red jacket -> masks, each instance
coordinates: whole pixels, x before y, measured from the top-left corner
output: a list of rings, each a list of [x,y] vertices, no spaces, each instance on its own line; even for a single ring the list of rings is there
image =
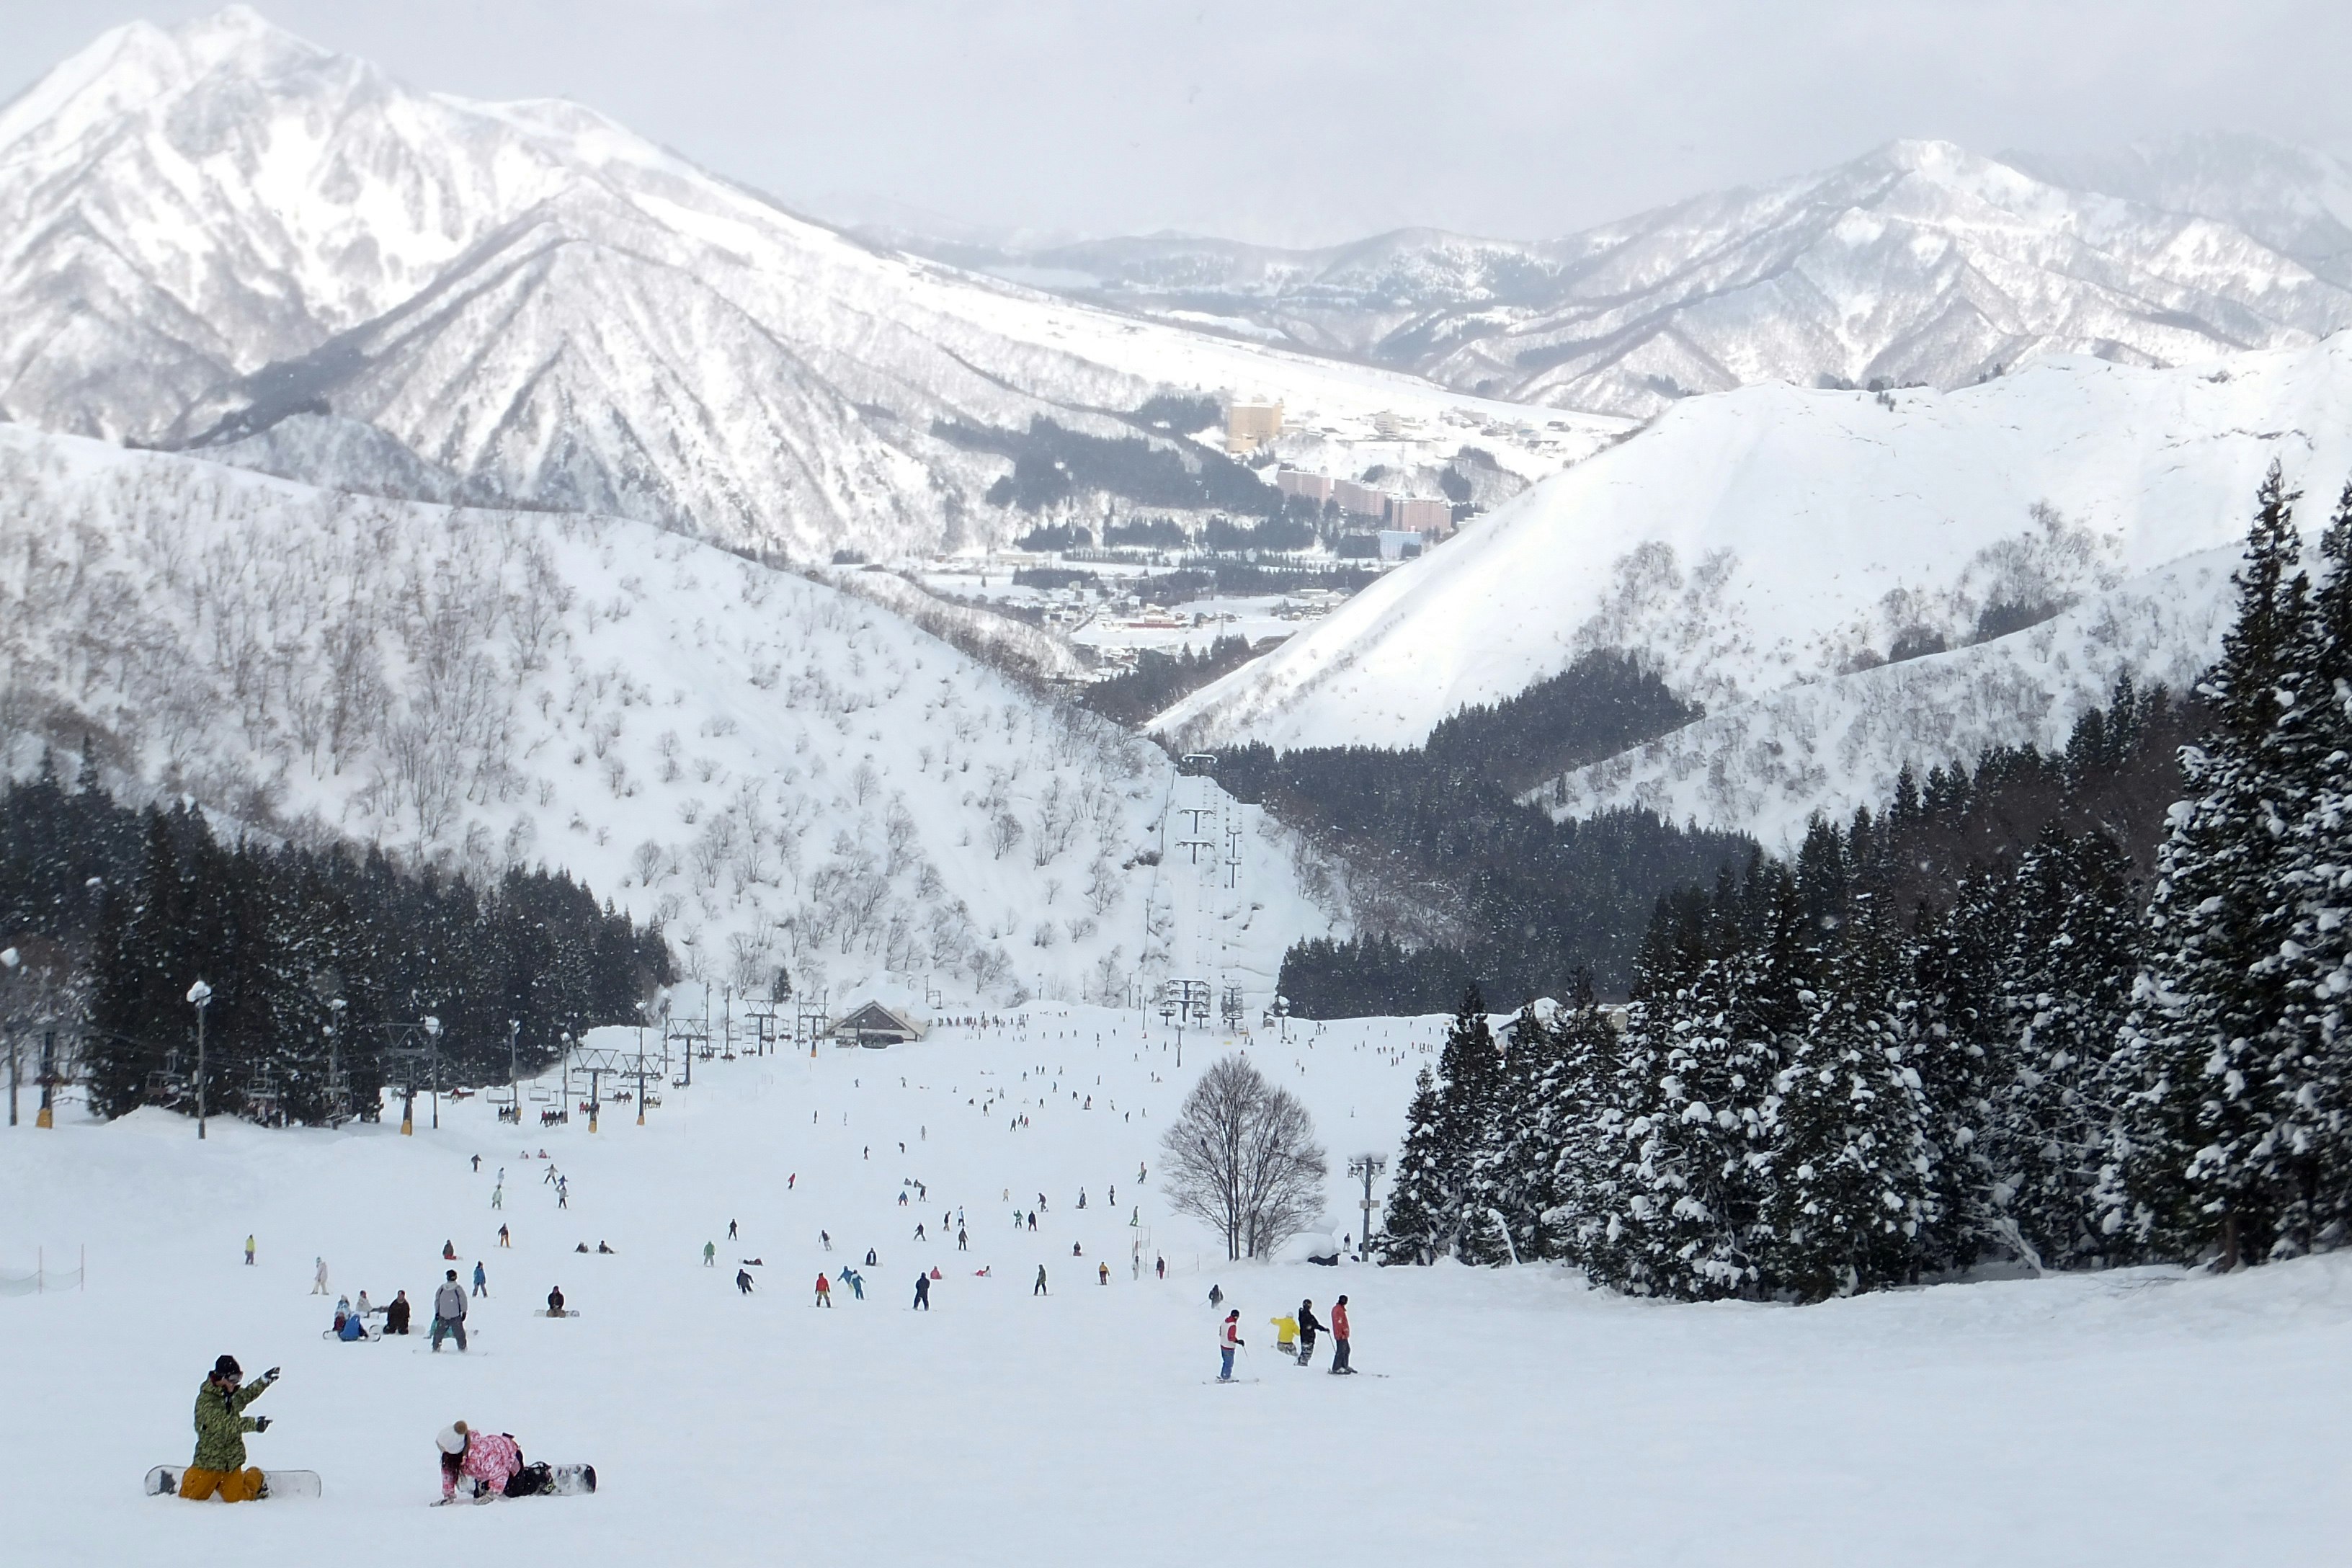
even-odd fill
[[[1238,1333],[1238,1321],[1230,1319],[1222,1323],[1220,1332],[1220,1348],[1229,1349],[1238,1347],[1241,1343]]]
[[[1329,1330],[1336,1338],[1343,1340],[1349,1338],[1349,1326],[1346,1306],[1334,1304],[1329,1320]]]

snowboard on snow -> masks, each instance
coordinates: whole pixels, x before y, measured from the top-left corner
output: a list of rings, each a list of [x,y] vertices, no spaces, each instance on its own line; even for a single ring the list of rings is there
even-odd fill
[[[509,1500],[527,1500],[530,1496],[566,1497],[593,1494],[598,1486],[593,1465],[578,1464],[574,1465],[551,1465],[545,1467],[547,1473],[545,1486],[521,1496],[509,1495]],[[462,1496],[435,1500],[435,1507],[461,1503],[470,1503],[478,1500]],[[539,1467],[526,1467],[525,1474]]]
[[[285,1498],[320,1498],[322,1494],[322,1482],[318,1473],[307,1470],[264,1470],[267,1490],[259,1501]],[[145,1481],[145,1491],[149,1496],[177,1495],[184,1468],[184,1465],[160,1465],[148,1471]]]
[[[532,1310],[532,1316],[542,1318],[554,1317],[577,1318],[582,1314],[578,1309],[568,1309],[559,1313],[551,1312],[543,1308]]]

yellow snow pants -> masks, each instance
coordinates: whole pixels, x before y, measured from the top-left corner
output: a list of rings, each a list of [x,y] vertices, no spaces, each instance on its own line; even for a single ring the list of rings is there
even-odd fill
[[[217,1493],[224,1501],[232,1503],[258,1499],[263,1491],[264,1473],[259,1468],[250,1468],[241,1471],[225,1471],[190,1468],[184,1471],[179,1494],[182,1499],[200,1501]]]

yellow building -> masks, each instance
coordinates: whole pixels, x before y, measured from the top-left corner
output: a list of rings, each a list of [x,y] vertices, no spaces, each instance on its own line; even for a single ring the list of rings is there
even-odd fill
[[[1234,404],[1228,405],[1226,444],[1229,454],[1239,456],[1253,452],[1282,434],[1284,409],[1279,402],[1268,404]]]

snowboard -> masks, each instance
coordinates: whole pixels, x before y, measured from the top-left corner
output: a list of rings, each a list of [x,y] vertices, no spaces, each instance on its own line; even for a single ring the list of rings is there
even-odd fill
[[[595,1492],[597,1484],[594,1466],[584,1465],[550,1465],[548,1483],[544,1489],[531,1493],[530,1497],[563,1497],[587,1495]],[[432,1506],[449,1506],[455,1504],[469,1504],[478,1500],[461,1496],[436,1500]],[[517,1497],[504,1500],[524,1501],[530,1500],[526,1497]]]
[[[260,1501],[287,1498],[317,1498],[322,1496],[322,1482],[317,1472],[306,1470],[265,1470],[267,1490]],[[145,1490],[149,1496],[177,1495],[185,1465],[158,1465],[146,1473]]]
[[[532,1316],[542,1318],[560,1316],[565,1318],[578,1318],[581,1314],[578,1309],[568,1309],[560,1313],[553,1313],[543,1308],[533,1310]]]

